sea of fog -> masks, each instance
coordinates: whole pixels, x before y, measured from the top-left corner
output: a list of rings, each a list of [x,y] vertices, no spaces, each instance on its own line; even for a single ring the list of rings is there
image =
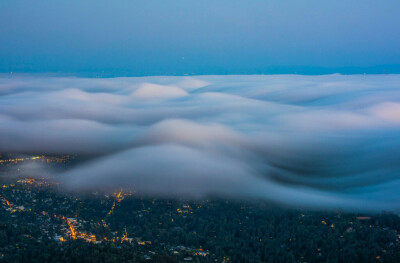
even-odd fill
[[[291,75],[259,75],[111,78],[107,79],[64,77],[25,76],[0,77],[0,152],[21,153],[56,153],[93,155],[93,159],[59,175],[67,189],[90,190],[105,190],[118,188],[131,189],[143,194],[157,196],[181,196],[187,198],[205,198],[211,196],[227,198],[265,200],[284,205],[317,209],[341,208],[346,210],[373,211],[389,210],[398,211],[400,202],[400,75],[335,75],[313,76]]]

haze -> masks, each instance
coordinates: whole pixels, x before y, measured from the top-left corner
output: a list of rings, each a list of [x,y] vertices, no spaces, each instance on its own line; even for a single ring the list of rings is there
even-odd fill
[[[379,0],[329,1],[307,0],[302,1],[288,0],[277,1],[241,0],[203,1],[185,0],[166,1],[160,0],[137,1],[131,0],[107,1],[103,0],[69,1],[49,1],[20,0],[16,1],[0,1],[0,72],[14,72],[67,73],[86,76],[115,76],[209,74],[248,74],[281,73],[316,74],[335,73],[400,73],[400,2],[396,0]]]

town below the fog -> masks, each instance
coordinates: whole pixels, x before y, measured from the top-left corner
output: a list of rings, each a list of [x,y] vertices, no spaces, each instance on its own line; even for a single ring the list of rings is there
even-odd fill
[[[25,156],[13,154],[2,154],[0,158],[0,196],[1,200],[0,219],[0,262],[266,262],[400,262],[400,219],[397,214],[390,213],[370,214],[348,213],[338,210],[327,212],[280,208],[265,202],[230,201],[221,199],[207,200],[157,199],[140,196],[133,191],[103,192],[64,192],[57,178],[29,177],[24,176],[24,165],[36,163],[56,169],[65,169],[81,160],[75,155],[43,155]]]

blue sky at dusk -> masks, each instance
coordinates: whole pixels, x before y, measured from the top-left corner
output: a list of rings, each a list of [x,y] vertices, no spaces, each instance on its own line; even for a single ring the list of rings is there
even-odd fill
[[[197,0],[150,0],[142,1],[124,0],[116,1],[92,0],[46,1],[26,0],[0,1],[0,72],[46,72],[118,75],[230,74],[289,73],[320,74],[337,72],[346,73],[400,73],[400,0],[355,0],[351,1],[285,0],[278,1],[244,0]]]

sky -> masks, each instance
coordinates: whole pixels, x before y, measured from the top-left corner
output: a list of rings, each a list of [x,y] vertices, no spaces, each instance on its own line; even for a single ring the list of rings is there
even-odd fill
[[[144,1],[128,0],[107,1],[103,0],[54,0],[50,1],[22,0],[1,0],[0,5],[0,72],[49,73],[59,73],[88,76],[113,76],[235,74],[292,73],[307,74],[346,73],[400,73],[400,2],[396,0],[338,0],[332,1],[310,0],[217,0],[148,0]]]
[[[18,174],[25,170],[29,176],[51,174],[67,190],[113,191],[121,188],[156,197],[203,198],[216,197],[245,200],[263,200],[297,208],[326,209],[339,208],[352,211],[399,211],[400,207],[400,75],[343,75],[339,74],[311,76],[301,75],[273,75],[177,76],[102,78],[53,77],[31,75],[0,77],[0,152],[26,154],[74,154],[92,156],[91,160],[60,173],[31,167],[20,167]]]

